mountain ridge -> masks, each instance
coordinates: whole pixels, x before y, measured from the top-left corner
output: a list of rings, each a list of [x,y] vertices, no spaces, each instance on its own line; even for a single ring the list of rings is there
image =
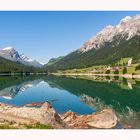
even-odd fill
[[[114,36],[120,35],[120,34],[125,37],[126,36],[127,36],[126,40],[128,40],[132,38],[132,37],[136,35],[140,35],[140,31],[139,26],[140,28],[140,15],[137,15],[133,17],[127,16],[125,18],[121,19],[121,21],[115,26],[109,25],[104,28],[94,36],[91,38],[84,44],[83,45],[79,50],[80,51],[86,47],[86,51],[91,50],[89,49],[95,48],[96,50],[96,46],[98,48],[100,48],[100,45],[102,45],[102,43],[106,42],[110,42],[112,41]],[[89,46],[90,45],[91,48],[87,49]],[[88,41],[89,44],[87,44]],[[98,44],[95,43],[97,42]],[[139,32],[137,31],[139,30]],[[84,50],[83,52],[85,52]]]
[[[137,16],[131,17],[127,16],[121,20],[120,21],[116,26],[109,25],[104,28],[94,36],[85,42],[80,48],[75,51],[70,53],[61,59],[57,62],[51,65],[45,65],[46,68],[50,71],[64,70],[68,69],[79,68],[89,67],[95,65],[108,65],[114,63],[120,59],[123,58],[127,57],[131,57],[133,58],[133,62],[139,62],[140,58],[140,53],[139,55],[140,49],[140,15],[135,15]]]
[[[39,62],[35,60],[33,60],[29,58],[25,55],[23,54],[19,54],[19,52],[14,49],[14,48],[10,46],[2,49],[0,49],[0,56],[4,58],[12,61],[21,63],[25,65],[37,67],[42,67],[43,65]]]
[[[23,64],[19,62],[15,62],[8,59],[6,59],[2,57],[0,57],[0,74],[6,74],[17,73],[21,74],[26,73],[30,73],[31,72],[32,73],[41,72],[43,71],[39,68],[37,68],[32,66],[28,66]]]

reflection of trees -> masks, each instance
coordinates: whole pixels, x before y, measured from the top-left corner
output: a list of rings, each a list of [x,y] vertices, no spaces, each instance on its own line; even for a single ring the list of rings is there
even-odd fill
[[[42,77],[36,76],[0,76],[0,90],[1,90],[8,87],[17,85],[21,84],[26,81],[32,81],[36,79],[40,79]]]
[[[0,96],[1,96],[8,99],[14,98],[19,92],[22,92],[34,85],[39,84],[37,83],[41,82],[40,78],[39,80],[34,80],[37,78],[33,77],[20,77],[22,76],[15,77],[7,76],[3,76],[1,77],[0,78]]]
[[[50,81],[56,85],[68,91],[73,94],[80,97],[81,101],[88,105],[94,109],[99,110],[101,110],[108,107],[114,109],[117,115],[119,122],[125,127],[131,126],[133,128],[140,128],[140,101],[139,103],[140,95],[140,82],[137,80],[129,79],[125,79],[113,80],[112,77],[110,78],[111,82],[109,84],[107,79],[103,80],[103,78],[97,78],[94,80],[83,79],[77,78],[55,77],[49,77],[45,79],[46,82]],[[130,90],[130,87],[128,87],[128,83],[132,84],[133,89]]]
[[[122,83],[125,85],[127,85],[127,79],[123,77],[122,79]]]
[[[51,81],[52,84],[53,82],[55,86],[57,85],[58,87],[66,90],[77,96],[82,96],[83,94],[83,93],[88,96],[89,96],[94,99],[94,98],[98,97],[102,101],[103,101],[105,105],[109,106],[111,105],[115,110],[120,111],[121,111],[123,107],[125,111],[126,106],[127,106],[136,111],[139,111],[140,109],[140,105],[139,98],[140,100],[139,88],[136,84],[134,85],[133,86],[133,90],[130,90],[126,84],[126,88],[124,84],[121,82],[114,83],[113,81],[109,83],[107,81],[103,82],[99,81],[79,79],[79,78],[76,79],[72,78],[60,77],[56,77],[52,76],[54,77],[49,77],[44,79],[46,82]],[[120,105],[118,108],[118,104]]]
[[[109,76],[105,76],[106,79],[109,80],[112,78]]]
[[[119,76],[114,76],[115,81],[116,80],[119,80]]]
[[[133,128],[140,128],[140,112],[137,112],[128,107],[124,108],[122,108],[122,110],[119,112],[116,111],[116,113],[118,120],[122,125],[123,126],[125,127],[126,124],[131,126]],[[83,94],[80,98],[82,102],[86,103],[88,105],[94,109],[97,110],[101,110],[108,107],[112,107],[111,106],[107,106],[101,99],[97,97],[93,99],[93,98]],[[118,107],[119,107],[121,108],[121,107],[118,103]]]
[[[97,110],[102,110],[103,108],[110,107],[114,109],[121,123],[129,123],[137,128],[138,126],[140,129],[140,112],[140,101],[139,103],[140,97],[140,82],[139,80],[127,79],[124,78],[114,79],[114,77],[109,77],[109,80],[104,77],[89,77],[84,79],[83,77],[79,78],[80,77],[72,77],[74,78],[68,77],[58,77],[54,76],[38,77],[31,76],[25,77],[20,77],[1,76],[0,79],[0,96],[8,96],[13,98],[16,94],[25,90],[31,86],[31,85],[35,85],[41,81],[43,80],[47,82],[52,88],[56,88],[66,90],[72,94],[78,96],[81,100],[83,102]],[[133,88],[128,87],[128,82]],[[1,94],[3,93],[8,93],[6,94]],[[134,122],[137,121],[138,123]]]

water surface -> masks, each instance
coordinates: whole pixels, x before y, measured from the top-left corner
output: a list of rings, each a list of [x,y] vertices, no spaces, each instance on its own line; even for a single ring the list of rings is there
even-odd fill
[[[140,128],[140,80],[136,79],[126,79],[118,77],[94,77],[96,76],[90,77],[58,77],[54,76],[36,77],[32,76],[24,77],[17,76],[17,77],[4,76],[0,76],[0,102],[1,102],[18,106],[22,106],[29,103],[36,102],[41,102],[48,101],[52,103],[52,105],[58,113],[62,113],[70,110],[79,114],[90,114],[96,111],[99,111],[105,108],[113,108],[116,113],[118,118],[121,125],[125,127]]]

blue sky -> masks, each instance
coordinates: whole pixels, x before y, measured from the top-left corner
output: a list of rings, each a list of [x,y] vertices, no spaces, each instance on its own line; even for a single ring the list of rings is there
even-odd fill
[[[32,58],[40,61],[41,62],[46,63],[50,58],[65,55],[74,50],[80,47],[83,43],[94,35],[103,28],[109,24],[114,25],[118,24],[119,21],[126,16],[133,16],[140,13],[139,11],[125,11],[115,12],[107,11],[109,12],[99,11],[80,12],[74,11],[55,11],[37,12],[33,11],[27,12],[29,11],[23,12],[5,12],[0,11],[0,48],[3,48],[7,46],[12,46],[21,53],[23,53]]]

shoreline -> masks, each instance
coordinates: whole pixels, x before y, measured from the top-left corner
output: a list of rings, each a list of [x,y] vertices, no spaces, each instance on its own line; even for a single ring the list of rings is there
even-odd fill
[[[106,76],[115,77],[116,76],[126,78],[132,78],[130,79],[135,78],[140,79],[140,74],[136,75],[130,74],[99,74],[85,73],[65,73],[67,74],[63,73],[49,73],[56,76]]]
[[[0,103],[0,127],[2,123],[3,125],[7,124],[9,126],[7,127],[12,127],[15,129],[26,129],[25,127],[26,125],[31,126],[38,124],[45,126],[50,126],[50,128],[55,129],[111,129],[115,128],[118,122],[118,120],[115,113],[112,109],[108,108],[104,108],[104,109],[95,113],[87,115],[77,115],[76,113],[69,111],[62,114],[58,114],[49,102],[41,102],[43,103],[37,102],[39,103],[35,103],[27,104],[21,107],[14,106],[2,103]]]
[[[48,75],[48,73],[0,73],[0,76],[20,76],[33,75]]]
[[[0,76],[19,76],[34,75],[48,75],[63,76],[101,76],[105,77],[106,76],[113,77],[117,76],[116,77],[118,76],[119,77],[127,78],[130,79],[128,78],[132,79],[133,78],[140,79],[140,74],[135,75],[131,74],[102,74],[88,73],[33,73],[27,74],[13,73],[0,73]]]

